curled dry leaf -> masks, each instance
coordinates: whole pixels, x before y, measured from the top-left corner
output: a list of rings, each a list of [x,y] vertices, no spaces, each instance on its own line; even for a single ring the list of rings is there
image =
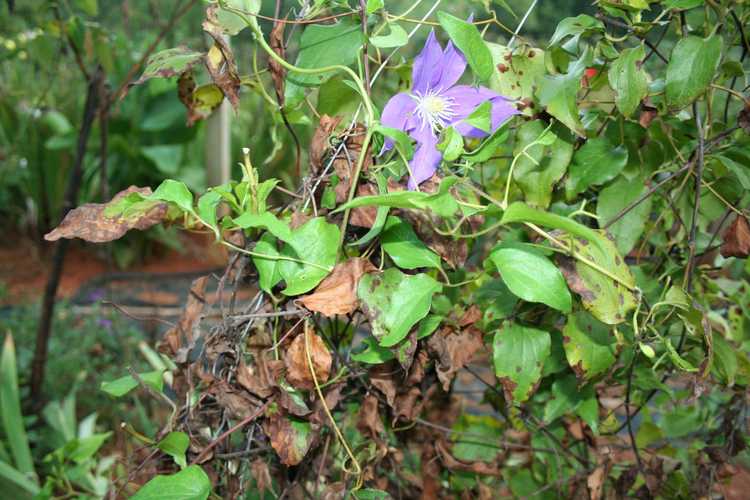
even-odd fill
[[[467,462],[456,459],[448,450],[446,445],[443,440],[439,440],[436,444],[435,448],[444,466],[451,470],[462,471],[477,474],[496,476],[500,476],[501,472],[500,468],[497,464],[479,461],[475,462]]]
[[[383,423],[378,411],[378,400],[373,394],[368,393],[365,397],[360,408],[357,424],[357,428],[363,435],[376,441],[381,441],[381,436],[385,431]]]
[[[228,411],[232,418],[243,419],[248,417],[259,408],[257,401],[248,393],[243,389],[239,387],[229,385],[226,381],[216,379],[207,392],[213,395],[220,406]]]
[[[429,338],[428,346],[437,360],[436,367],[438,376],[445,391],[449,390],[451,382],[456,373],[466,365],[478,350],[482,348],[483,344],[481,331],[474,327],[469,327],[458,331],[446,326]]]
[[[323,114],[320,118],[319,124],[314,133],[311,141],[309,154],[312,174],[315,175],[322,173],[323,163],[329,149],[329,139],[335,129],[341,121],[343,117],[337,116],[333,117]]]
[[[223,35],[214,31],[207,31],[214,38],[214,44],[206,55],[206,66],[210,75],[212,80],[230,102],[236,111],[239,105],[239,91],[241,83],[238,73],[234,56]]]
[[[196,279],[192,283],[183,312],[178,323],[167,331],[158,346],[158,350],[163,353],[175,358],[177,362],[186,362],[188,356],[177,356],[181,351],[186,353],[187,349],[193,342],[195,338],[194,332],[199,326],[200,321],[206,302],[206,286],[208,282],[208,276],[204,276]]]
[[[353,258],[335,266],[331,274],[320,283],[313,293],[299,299],[299,303],[311,311],[320,313],[328,317],[347,314],[355,311],[358,305],[357,288],[360,279],[363,274],[374,271],[375,267],[366,259],[360,258]]]
[[[270,489],[272,482],[270,470],[266,461],[260,457],[251,462],[250,468],[252,476],[255,480],[257,491],[260,493]]]
[[[274,87],[279,106],[284,106],[285,83],[286,71],[273,57],[268,57],[268,65],[271,76],[274,83]],[[286,23],[279,21],[275,21],[272,29],[269,34],[269,44],[272,50],[283,59],[285,59],[284,34]]]
[[[738,215],[732,223],[723,234],[723,241],[720,250],[722,257],[733,257],[746,258],[750,253],[750,225],[745,217]]]
[[[293,466],[301,462],[309,450],[315,437],[314,429],[309,422],[286,416],[280,410],[271,411],[263,425],[263,430],[268,437],[272,446],[284,465]]]
[[[288,382],[297,389],[310,390],[314,388],[313,379],[307,361],[305,341],[305,333],[295,337],[285,354],[284,360],[287,371],[286,377]],[[327,347],[321,337],[313,333],[308,333],[310,355],[318,383],[322,384],[328,380],[332,363],[332,357]]]
[[[61,238],[78,238],[95,243],[109,242],[120,238],[127,232],[132,229],[144,230],[163,221],[167,215],[168,207],[166,203],[154,200],[142,199],[152,194],[150,188],[141,188],[132,186],[118,193],[110,202],[103,204],[88,203],[71,210],[66,214],[61,224],[45,236],[46,241],[55,241]]]
[[[278,380],[283,372],[283,362],[274,360],[266,360],[264,356],[260,355],[255,358],[255,363],[248,366],[242,358],[236,372],[238,383],[253,394],[261,398],[266,398],[272,395],[277,384],[275,380]]]
[[[371,228],[375,223],[378,209],[374,206],[365,206],[352,209],[349,221],[351,225],[360,227]],[[365,183],[357,187],[357,196],[360,197],[374,195],[378,194],[377,188],[372,183]]]

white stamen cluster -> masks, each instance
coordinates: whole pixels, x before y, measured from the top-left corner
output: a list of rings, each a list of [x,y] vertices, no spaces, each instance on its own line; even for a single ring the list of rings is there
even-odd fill
[[[416,101],[416,114],[421,124],[423,130],[425,126],[429,126],[434,133],[439,133],[448,124],[455,114],[453,110],[454,104],[453,99],[443,96],[440,89],[430,89],[423,93],[416,91],[410,96]]]

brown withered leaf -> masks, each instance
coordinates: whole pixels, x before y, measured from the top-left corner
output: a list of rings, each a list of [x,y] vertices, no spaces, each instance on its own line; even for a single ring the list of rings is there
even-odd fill
[[[307,422],[287,416],[277,409],[269,414],[262,427],[270,442],[283,464],[293,466],[301,462],[309,450],[316,435],[311,425]]]
[[[394,362],[390,362],[376,365],[369,370],[369,377],[370,383],[384,395],[389,406],[393,407],[397,391],[399,385],[397,377],[401,371]]]
[[[284,362],[287,370],[286,377],[288,382],[297,389],[310,390],[314,388],[313,378],[308,365],[306,353],[305,332],[295,337],[285,354]],[[308,334],[310,355],[318,383],[322,384],[328,380],[332,363],[332,357],[330,352],[321,337],[309,331]]]
[[[407,390],[398,393],[394,401],[393,407],[394,413],[394,421],[400,419],[411,422],[418,417],[421,412],[424,405],[424,400],[422,397],[422,390],[418,387],[412,387]]]
[[[230,102],[234,109],[237,110],[239,106],[239,93],[241,82],[239,77],[235,60],[232,52],[223,35],[210,31],[208,32],[214,38],[214,45],[211,47],[206,55],[206,66],[212,80]]]
[[[420,498],[423,500],[430,500],[438,498],[441,488],[440,474],[441,470],[438,462],[434,442],[428,441],[423,444],[421,455],[421,466],[422,492]]]
[[[483,315],[482,311],[475,305],[473,305],[468,309],[466,310],[458,322],[458,326],[465,327],[473,324],[482,319]]]
[[[310,146],[309,153],[312,174],[317,175],[321,173],[323,166],[323,162],[329,150],[329,138],[343,118],[339,116],[332,117],[324,114],[320,118],[319,125],[314,131]]]
[[[130,202],[124,200],[131,195],[146,197],[152,194],[150,188],[142,188],[131,186],[125,190],[117,193],[110,202],[103,204],[89,203],[71,210],[67,213],[61,223],[53,230],[44,236],[47,241],[55,241],[61,238],[78,238],[95,243],[109,242],[120,238],[127,232],[132,229],[144,230],[163,221],[166,217],[168,208],[167,203],[154,200],[138,200]]]
[[[184,105],[187,111],[187,116],[186,125],[191,128],[196,122],[207,118],[221,103],[224,97],[222,92],[216,85],[210,84],[196,88],[196,83],[192,72],[187,72],[182,74],[178,80],[178,98]]]
[[[269,489],[272,484],[272,481],[268,464],[263,458],[257,458],[251,462],[250,468],[251,474],[255,480],[257,490],[260,494]]]
[[[451,470],[470,472],[470,473],[494,476],[501,476],[501,470],[498,464],[478,461],[476,462],[467,462],[456,459],[448,450],[443,439],[437,441],[435,448],[444,466]]]
[[[285,100],[284,96],[285,90],[285,81],[286,71],[275,58],[268,57],[268,66],[273,82],[278,104],[283,107]],[[277,20],[269,34],[269,44],[272,50],[283,59],[285,59],[284,34],[286,23]]]
[[[177,353],[183,348],[191,345],[195,339],[194,330],[198,327],[206,302],[206,286],[208,282],[208,275],[197,279],[192,282],[184,309],[178,323],[166,332],[158,346],[159,351],[173,358],[177,357]]]
[[[187,121],[187,125],[191,126],[200,118],[195,115],[194,106],[195,102],[194,97],[194,92],[196,87],[196,83],[194,78],[192,72],[186,72],[181,74],[178,80],[178,99],[185,105],[188,114]]]
[[[600,500],[602,497],[604,483],[607,477],[608,469],[605,463],[596,467],[593,472],[590,473],[587,478],[587,484],[590,495],[590,500]]]
[[[748,134],[750,134],[750,102],[746,102],[744,108],[739,112],[738,117],[738,123],[741,128]]]
[[[349,223],[354,226],[370,228],[374,225],[377,215],[377,207],[373,206],[365,206],[352,209]],[[357,196],[359,197],[379,194],[375,186],[368,182],[357,187]]]
[[[471,326],[458,331],[449,327],[444,327],[428,339],[428,346],[437,360],[436,364],[437,374],[445,391],[449,390],[450,384],[456,373],[468,363],[477,351],[483,347],[482,332],[476,328]]]
[[[382,440],[381,436],[385,431],[383,423],[378,411],[378,399],[372,394],[368,393],[365,397],[361,405],[356,426],[360,433],[369,438],[376,440]]]
[[[207,392],[213,395],[220,406],[228,411],[232,418],[243,419],[248,417],[259,408],[259,402],[243,389],[236,386],[232,386],[223,380],[216,379]]]
[[[720,250],[721,255],[726,258],[731,257],[746,258],[750,253],[750,225],[745,217],[738,215],[732,223],[723,234],[723,241]]]
[[[352,258],[335,266],[331,274],[326,277],[310,295],[304,296],[297,301],[311,311],[320,313],[328,317],[347,314],[355,311],[358,305],[357,288],[361,276],[376,269],[367,259],[359,258]]]
[[[639,123],[642,127],[647,129],[650,125],[654,118],[658,117],[658,109],[654,106],[649,96],[642,101],[641,105],[641,112],[639,118]]]
[[[333,162],[333,168],[340,181],[335,187],[336,201],[339,203],[345,202],[348,197],[351,185],[350,179],[355,168],[362,150],[362,146],[366,132],[365,126],[361,124],[357,124],[349,133],[341,138],[345,143],[345,147],[336,157]],[[369,168],[372,163],[372,155],[371,146],[368,147],[361,172],[365,172]]]
[[[279,360],[266,360],[264,356],[260,355],[255,358],[255,363],[249,366],[241,358],[236,374],[237,382],[251,393],[261,398],[268,398],[274,391],[277,386],[276,380],[278,380],[283,371],[283,362]]]
[[[326,405],[331,412],[336,408],[343,397],[342,391],[346,385],[342,383],[336,383],[333,387],[329,387],[326,391],[324,395]],[[328,418],[320,399],[316,399],[313,412],[309,419],[312,422],[319,425],[330,425],[330,421]]]

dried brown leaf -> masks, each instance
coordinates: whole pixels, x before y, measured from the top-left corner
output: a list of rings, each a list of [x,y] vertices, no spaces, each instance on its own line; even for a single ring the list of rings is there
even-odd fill
[[[456,373],[468,363],[477,351],[483,347],[482,332],[473,326],[458,331],[446,326],[432,335],[428,341],[428,346],[433,353],[437,360],[436,367],[438,376],[445,391],[449,390],[451,382]]]
[[[251,393],[261,398],[268,398],[274,391],[277,386],[276,380],[278,380],[279,370],[270,370],[268,364],[273,364],[283,370],[283,365],[281,361],[267,361],[262,355],[255,358],[255,364],[248,366],[242,358],[236,372],[237,382]]]
[[[293,466],[299,464],[303,459],[311,447],[313,440],[312,432],[301,431],[295,428],[291,419],[278,410],[271,413],[263,425],[263,430],[268,437],[272,446],[279,457],[282,463],[288,466]]]
[[[722,257],[731,257],[746,258],[750,253],[750,225],[745,217],[738,215],[732,223],[723,234],[723,241],[720,250]]]
[[[255,480],[257,491],[260,493],[271,489],[272,481],[268,464],[263,458],[257,458],[251,462],[250,468],[252,476]]]
[[[357,429],[365,436],[374,440],[381,440],[381,436],[385,431],[383,423],[378,411],[378,399],[372,394],[367,394],[362,402],[357,423]]]
[[[287,371],[286,377],[288,382],[297,389],[310,390],[314,388],[313,378],[308,365],[306,351],[305,334],[300,334],[295,337],[285,354],[284,360]],[[313,333],[308,333],[310,355],[318,383],[322,384],[328,380],[332,363],[332,356],[321,337]]]
[[[303,297],[298,300],[303,306],[314,312],[318,312],[328,317],[347,314],[355,311],[358,305],[357,288],[360,279],[363,274],[374,271],[375,267],[366,259],[360,258],[353,258],[335,266],[332,273],[321,282],[312,294]]]
[[[206,303],[206,286],[208,282],[208,275],[197,279],[192,282],[191,286],[184,309],[177,325],[167,331],[159,344],[158,349],[161,352],[175,359],[182,348],[190,346],[197,336],[194,332],[199,327],[199,323]],[[185,362],[186,360],[175,360],[181,362]]]
[[[369,371],[369,377],[370,383],[384,395],[389,406],[393,407],[399,383],[396,379],[396,375],[400,373],[400,369],[392,362],[374,366]]]
[[[746,102],[744,108],[739,112],[738,117],[738,123],[741,128],[748,134],[750,134],[750,102]]]
[[[604,465],[599,465],[587,477],[587,484],[590,494],[590,500],[600,500],[602,497],[603,488],[607,473],[607,467]]]
[[[214,38],[214,44],[206,55],[206,66],[212,80],[230,102],[236,111],[239,106],[239,91],[241,83],[233,53],[223,36],[213,31],[207,31]]]
[[[335,129],[341,121],[343,117],[337,116],[333,117],[323,114],[320,118],[319,124],[314,133],[311,141],[309,154],[312,174],[317,175],[321,173],[323,166],[323,162],[329,150],[329,139]]]
[[[446,445],[443,440],[438,440],[435,446],[437,453],[445,467],[451,470],[461,471],[492,476],[501,476],[501,470],[498,464],[478,461],[476,462],[466,462],[456,459],[448,450]]]
[[[219,405],[228,411],[232,418],[243,419],[248,417],[259,408],[259,405],[253,397],[243,389],[236,386],[232,386],[223,380],[216,379],[207,392],[213,395]]]
[[[156,201],[141,201],[142,208],[131,213],[126,212],[115,216],[107,216],[104,211],[113,206],[132,193],[139,193],[145,197],[151,195],[151,189],[132,186],[118,193],[110,202],[103,204],[88,203],[71,210],[66,214],[59,226],[44,236],[47,241],[55,241],[61,238],[78,238],[95,243],[109,242],[120,238],[127,232],[132,229],[144,230],[163,221],[166,217],[168,208],[167,203]]]
[[[274,83],[274,87],[279,106],[284,106],[285,84],[286,71],[276,59],[268,57],[268,65],[271,76]],[[269,34],[269,44],[272,50],[283,59],[285,59],[285,55],[284,34],[286,23],[281,21],[275,21],[272,29]]]

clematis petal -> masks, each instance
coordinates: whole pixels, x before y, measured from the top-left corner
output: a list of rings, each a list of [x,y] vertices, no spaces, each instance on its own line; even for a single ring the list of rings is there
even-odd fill
[[[416,104],[413,98],[408,93],[398,93],[391,98],[386,104],[383,110],[381,118],[381,123],[387,127],[408,131],[411,120]],[[393,146],[393,140],[386,138],[381,154],[386,151],[390,150]]]
[[[437,81],[440,77],[443,52],[441,47],[435,36],[434,31],[431,31],[427,39],[424,47],[414,60],[412,72],[412,77],[413,81],[412,86],[413,91],[417,93],[424,94],[428,89],[432,88],[433,81]]]
[[[409,164],[411,175],[408,182],[408,189],[415,190],[417,186],[432,176],[437,169],[443,156],[437,148],[438,138],[429,133],[419,135],[418,145],[413,157]],[[421,142],[419,139],[426,139]]]
[[[475,87],[463,85],[458,85],[443,92],[442,95],[453,100],[453,106],[452,110],[454,114],[451,125],[465,137],[479,138],[487,136],[487,133],[462,121],[467,117],[483,102],[490,101],[492,105],[491,114],[491,131],[495,130],[508,119],[519,112],[513,103],[497,93],[485,87]]]
[[[467,63],[465,56],[449,41],[444,51],[440,65],[441,70],[439,79],[433,83],[433,88],[444,89],[448,89],[454,85],[464,73]]]

